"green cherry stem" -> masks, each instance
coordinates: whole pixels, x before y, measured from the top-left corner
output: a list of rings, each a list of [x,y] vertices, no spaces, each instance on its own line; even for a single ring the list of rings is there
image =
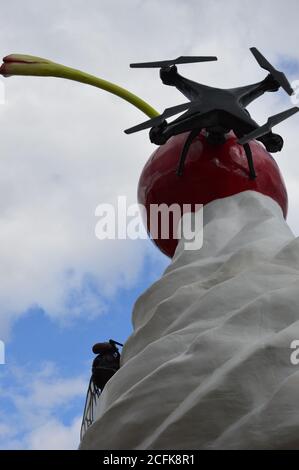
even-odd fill
[[[136,95],[125,89],[115,84],[87,73],[38,57],[27,55],[17,54],[14,54],[4,57],[3,62],[0,68],[0,74],[6,77],[14,75],[33,76],[49,76],[67,79],[83,83],[102,89],[120,97],[135,106],[149,117],[152,118],[160,115],[160,113],[147,103]]]

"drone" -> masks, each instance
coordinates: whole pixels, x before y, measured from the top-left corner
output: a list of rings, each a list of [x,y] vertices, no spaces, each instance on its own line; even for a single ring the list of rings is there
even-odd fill
[[[243,146],[248,164],[250,180],[256,178],[252,153],[249,142],[254,139],[261,141],[269,152],[277,152],[281,150],[284,142],[281,136],[272,132],[272,128],[299,111],[297,106],[270,117],[264,125],[260,126],[252,119],[246,107],[266,92],[276,92],[281,87],[290,97],[294,92],[285,74],[273,67],[257,48],[253,47],[249,49],[260,66],[269,72],[265,79],[255,84],[229,89],[224,89],[207,86],[190,80],[182,76],[178,73],[176,65],[181,64],[214,61],[218,58],[214,56],[181,56],[176,59],[154,62],[136,63],[130,64],[130,68],[160,68],[160,77],[163,84],[176,87],[190,101],[176,106],[166,108],[162,114],[126,130],[126,135],[150,128],[149,136],[152,143],[159,145],[165,144],[170,137],[183,133],[189,132],[184,144],[177,169],[177,175],[182,177],[186,158],[190,147],[195,138],[202,130],[206,130],[206,138],[210,144],[219,145],[224,143],[229,132],[233,131],[239,144]],[[173,121],[169,123],[165,120],[182,112],[186,111]]]

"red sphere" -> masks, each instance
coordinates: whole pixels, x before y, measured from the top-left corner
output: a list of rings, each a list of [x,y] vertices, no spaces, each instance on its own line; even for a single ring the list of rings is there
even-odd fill
[[[154,151],[145,166],[140,177],[138,188],[138,202],[146,207],[147,217],[147,228],[150,233],[150,209],[151,204],[159,205],[163,203],[170,205],[176,203],[181,207],[185,204],[206,204],[214,200],[225,197],[248,190],[253,190],[271,197],[279,204],[286,219],[288,204],[287,191],[281,174],[277,164],[273,158],[258,141],[250,142],[256,174],[256,179],[250,179],[246,155],[243,147],[236,142],[236,138],[233,133],[228,134],[225,144],[215,145],[208,143],[204,134],[200,133],[194,140],[189,149],[185,164],[183,176],[177,176],[176,171],[182,149],[188,133],[184,133],[170,138],[166,143]],[[170,257],[174,255],[178,240],[172,236],[168,239],[164,239],[159,237],[153,238],[154,242],[162,252]]]

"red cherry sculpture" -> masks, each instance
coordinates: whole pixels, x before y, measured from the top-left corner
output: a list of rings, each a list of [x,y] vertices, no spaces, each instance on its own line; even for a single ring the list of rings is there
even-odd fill
[[[236,142],[236,138],[232,132],[228,135],[225,144],[215,145],[208,143],[204,133],[200,133],[194,140],[189,149],[185,164],[183,176],[177,176],[176,171],[182,149],[188,133],[181,134],[171,138],[154,152],[146,164],[140,177],[138,188],[138,202],[146,207],[147,217],[147,229],[150,234],[150,204],[169,204],[178,203],[181,207],[185,204],[206,204],[214,200],[232,195],[247,190],[253,190],[271,197],[279,204],[282,209],[285,219],[287,215],[288,201],[286,188],[281,174],[277,164],[273,158],[258,141],[250,142],[257,179],[250,179],[247,160],[243,147]],[[154,242],[162,252],[172,258],[174,254],[178,241],[174,236],[167,239],[153,238]]]

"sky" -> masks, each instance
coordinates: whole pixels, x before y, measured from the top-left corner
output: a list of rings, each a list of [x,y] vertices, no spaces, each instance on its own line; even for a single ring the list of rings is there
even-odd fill
[[[76,449],[79,442],[79,432],[92,358],[91,348],[94,343],[112,338],[123,343],[132,332],[131,315],[134,302],[142,292],[160,277],[170,261],[147,240],[98,240],[95,235],[95,209],[101,203],[116,203],[118,196],[126,196],[129,202],[135,202],[138,179],[144,165],[155,148],[144,131],[127,137],[122,131],[144,120],[142,112],[117,97],[92,87],[55,78],[25,77],[0,78],[5,94],[5,103],[0,105],[0,337],[6,347],[6,365],[0,365],[0,449]],[[274,1],[166,0],[100,0],[26,0],[1,0],[0,35],[1,54],[22,53],[43,57],[93,74],[121,85],[144,99],[159,111],[186,100],[177,90],[162,85],[156,70],[134,70],[129,68],[129,62],[169,59],[182,55],[218,55],[218,63],[181,65],[180,72],[193,80],[225,88],[247,84],[264,78],[265,72],[259,68],[248,48],[257,46],[271,62],[286,72],[290,81],[299,80],[298,22],[299,6],[296,0]],[[289,224],[295,234],[299,235],[299,173],[297,143],[298,116],[275,128],[286,138],[283,151],[275,156],[284,177],[289,193]],[[294,105],[284,91],[264,97],[248,109],[262,125],[269,116]]]

